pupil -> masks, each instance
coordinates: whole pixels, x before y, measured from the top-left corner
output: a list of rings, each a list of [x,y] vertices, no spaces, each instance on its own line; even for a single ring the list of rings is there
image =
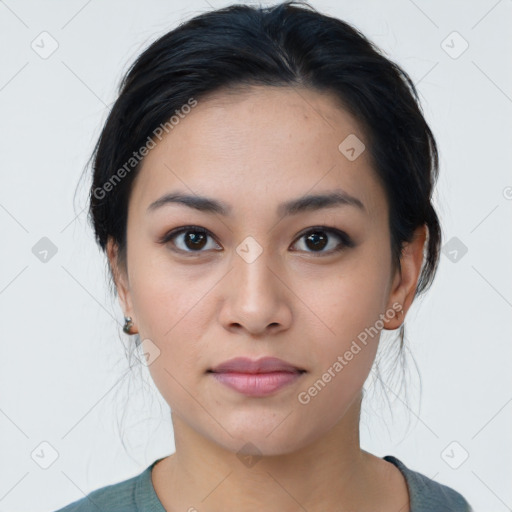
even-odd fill
[[[310,248],[318,248],[322,249],[326,244],[326,240],[327,236],[321,235],[317,232],[311,234],[307,237],[306,242],[309,248],[309,242],[313,242],[313,244]],[[321,241],[318,239],[322,239]]]
[[[205,238],[206,238],[204,233],[192,232],[187,232],[186,237],[186,243],[190,242],[195,245],[189,248],[195,249],[202,248],[204,245]],[[201,241],[203,242],[201,245]]]

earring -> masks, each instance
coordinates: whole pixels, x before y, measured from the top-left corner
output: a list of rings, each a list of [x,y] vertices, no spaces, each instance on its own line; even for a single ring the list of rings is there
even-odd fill
[[[125,323],[123,327],[123,331],[128,334],[131,334],[131,332],[130,332],[133,325],[132,318],[130,317],[126,317],[126,316],[124,317]]]

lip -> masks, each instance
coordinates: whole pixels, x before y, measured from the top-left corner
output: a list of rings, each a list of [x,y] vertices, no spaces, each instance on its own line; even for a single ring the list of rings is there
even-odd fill
[[[299,379],[306,370],[300,368],[280,359],[272,357],[264,357],[257,360],[253,360],[243,357],[238,357],[225,362],[208,371],[217,381],[243,394],[253,397],[262,397],[272,394]]]
[[[299,379],[303,373],[298,372],[274,372],[253,374],[249,373],[223,372],[225,373],[211,373],[212,376],[219,382],[242,394],[252,397],[263,397],[274,393]]]
[[[251,374],[277,372],[287,372],[300,373],[305,371],[305,370],[278,358],[272,357],[265,357],[255,360],[245,357],[237,357],[224,362],[209,370],[209,372],[220,373],[233,372]]]

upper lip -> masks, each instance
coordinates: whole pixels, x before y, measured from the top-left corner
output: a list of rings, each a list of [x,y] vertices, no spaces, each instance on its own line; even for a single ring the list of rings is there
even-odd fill
[[[305,370],[278,358],[272,357],[265,357],[255,360],[245,357],[237,357],[219,364],[208,371],[217,373],[224,372],[230,372],[249,373],[253,374],[258,373],[266,373],[282,371],[287,372],[304,372]]]

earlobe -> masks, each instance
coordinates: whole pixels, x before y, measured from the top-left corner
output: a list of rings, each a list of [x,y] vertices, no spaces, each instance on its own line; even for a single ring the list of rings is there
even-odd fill
[[[400,269],[397,269],[393,282],[392,289],[389,298],[388,309],[392,308],[395,303],[394,309],[396,309],[396,304],[401,304],[401,312],[397,312],[391,319],[385,322],[385,328],[389,330],[393,330],[401,326],[405,318],[405,316],[413,301],[415,296],[418,280],[420,275],[424,257],[424,248],[428,230],[425,224],[416,229],[410,242],[404,244],[401,255],[400,262]]]
[[[118,257],[118,246],[110,236],[106,248],[108,258],[110,267],[114,280],[120,305],[124,313],[125,317],[134,317],[132,307],[127,277],[126,273],[120,267]]]

